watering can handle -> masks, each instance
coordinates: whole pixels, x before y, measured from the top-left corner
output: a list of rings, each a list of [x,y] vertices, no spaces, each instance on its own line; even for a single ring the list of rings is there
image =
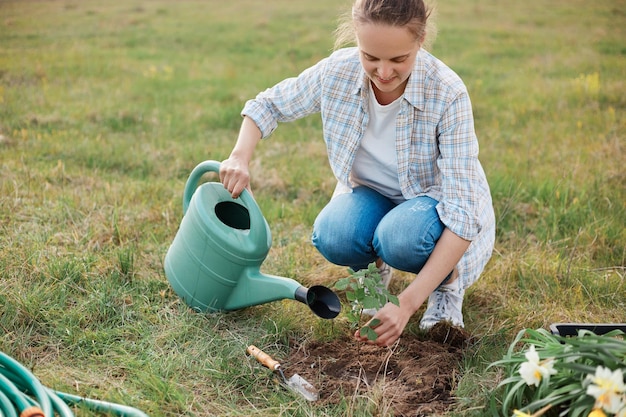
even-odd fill
[[[200,179],[205,173],[212,172],[219,173],[220,166],[220,162],[212,160],[207,160],[197,165],[192,171],[186,183],[183,198],[183,215],[187,212],[191,199],[196,189],[198,188]],[[250,193],[245,188],[240,196],[240,197],[245,205],[256,205]]]

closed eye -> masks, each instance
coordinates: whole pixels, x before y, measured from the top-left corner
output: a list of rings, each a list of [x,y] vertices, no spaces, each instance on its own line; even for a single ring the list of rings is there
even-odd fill
[[[392,58],[389,60],[395,63],[401,63],[407,60],[409,56],[408,54]],[[364,52],[362,52],[363,57],[368,61],[378,61],[381,59]]]
[[[375,61],[379,59],[366,53],[362,53],[364,58],[368,61]]]

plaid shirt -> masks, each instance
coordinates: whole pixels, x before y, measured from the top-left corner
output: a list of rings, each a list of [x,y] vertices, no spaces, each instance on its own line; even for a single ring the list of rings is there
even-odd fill
[[[463,287],[467,287],[477,279],[492,253],[495,236],[495,220],[489,187],[478,157],[478,143],[475,132],[471,104],[467,90],[461,79],[443,63],[425,50],[420,50],[405,90],[400,112],[396,121],[396,147],[398,162],[398,176],[403,196],[408,199],[425,194],[439,201],[437,209],[442,222],[454,233],[472,243],[458,266]],[[338,51],[302,72],[299,76],[287,79],[261,93],[254,99],[247,102],[242,112],[256,123],[265,138],[270,135],[280,122],[287,122],[315,113],[321,113],[324,138],[331,168],[341,187],[351,188],[350,174],[356,153],[368,123],[368,96],[370,85],[360,63],[358,48],[347,48]]]

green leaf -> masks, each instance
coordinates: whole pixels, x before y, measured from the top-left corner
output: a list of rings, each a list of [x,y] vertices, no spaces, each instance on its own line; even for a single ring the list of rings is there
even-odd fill
[[[594,402],[592,401],[588,401],[588,404],[581,405],[574,407],[570,407],[570,417],[588,416],[589,414],[592,410],[594,406]]]
[[[367,309],[377,309],[381,307],[381,305],[378,298],[373,296],[368,295],[363,298],[362,303],[363,303],[363,307]]]
[[[489,409],[491,413],[492,417],[500,417],[499,408],[499,407],[496,401],[497,399],[496,395],[491,395],[490,399],[489,400]]]
[[[523,391],[526,386],[527,386],[525,380],[521,380],[516,384],[509,391],[508,388],[502,404],[502,411],[506,415],[514,408],[519,408],[522,404],[519,398],[519,393]]]
[[[335,283],[335,289],[340,290],[344,290],[347,288],[350,281],[350,279],[348,278],[342,278]]]
[[[351,324],[351,328],[355,328],[358,326],[359,318],[360,315],[355,313],[351,311],[350,311],[346,313],[348,320]]]
[[[364,277],[363,280],[363,287],[365,287],[369,289],[375,289],[377,285],[377,281],[370,277]]]
[[[361,337],[367,337],[367,339],[371,341],[375,341],[378,337],[377,333],[368,325],[361,328],[360,333]]]
[[[394,295],[390,294],[389,294],[387,298],[389,299],[387,300],[397,306],[400,306],[400,303],[398,297]]]
[[[368,326],[372,328],[376,328],[381,322],[381,320],[377,318],[373,318],[369,323]]]
[[[355,290],[355,295],[357,300],[363,300],[366,296],[365,289],[363,288],[359,288]]]

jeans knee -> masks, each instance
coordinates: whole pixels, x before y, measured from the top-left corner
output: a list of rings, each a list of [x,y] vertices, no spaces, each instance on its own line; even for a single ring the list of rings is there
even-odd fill
[[[429,225],[424,225],[418,230],[410,228],[405,228],[399,229],[395,227],[388,228],[380,227],[376,231],[373,243],[375,252],[388,264],[397,269],[413,273],[417,273],[421,270],[432,253],[439,238],[443,230],[438,221],[434,221]]]
[[[311,237],[312,244],[325,259],[336,265],[349,266],[356,270],[366,267],[375,258],[371,249],[363,248],[355,242],[350,242],[342,239],[338,239],[336,235],[328,235],[319,233],[314,230]]]

